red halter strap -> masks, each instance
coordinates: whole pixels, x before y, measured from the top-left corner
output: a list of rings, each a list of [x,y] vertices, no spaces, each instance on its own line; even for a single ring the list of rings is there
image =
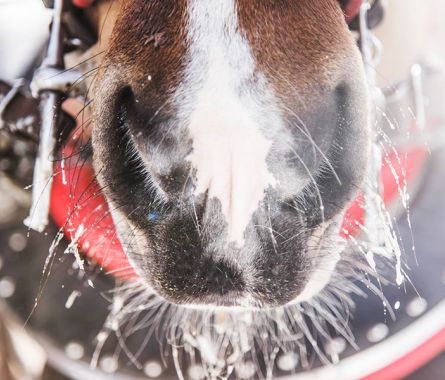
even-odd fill
[[[91,5],[96,0],[72,0],[72,3],[77,7],[81,8],[85,8]]]
[[[347,4],[344,11],[347,23],[350,23],[359,14],[361,5],[363,4],[363,0],[350,0]]]

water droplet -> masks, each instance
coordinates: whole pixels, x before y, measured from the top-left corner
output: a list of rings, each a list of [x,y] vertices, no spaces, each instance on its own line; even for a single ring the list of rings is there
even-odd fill
[[[71,342],[67,344],[65,348],[65,352],[68,357],[73,360],[79,360],[84,356],[85,352],[84,347],[80,344],[76,342]]]
[[[12,278],[8,277],[6,277],[0,280],[0,297],[3,298],[8,298],[12,296],[14,294],[15,290],[15,284]]]
[[[81,294],[79,291],[76,290],[72,292],[68,298],[65,304],[65,308],[68,309],[69,309],[72,307],[76,300]]]
[[[149,362],[147,362],[144,366],[144,372],[148,377],[153,378],[157,378],[162,375],[163,369],[160,363],[153,361]]]
[[[299,361],[299,357],[297,353],[293,352],[289,352],[282,355],[277,359],[277,365],[280,370],[285,371],[290,371],[295,370],[298,365]]]
[[[387,337],[389,333],[389,329],[388,326],[382,323],[380,323],[370,328],[366,334],[367,339],[372,343],[376,343],[379,342]]]
[[[406,312],[409,316],[414,318],[419,316],[424,313],[427,309],[428,305],[426,300],[425,299],[420,297],[416,297],[407,304],[406,308]]]
[[[160,214],[158,212],[154,211],[152,212],[150,212],[148,216],[148,220],[151,221],[156,221],[160,218]]]
[[[62,179],[62,183],[65,187],[68,184],[66,176],[65,165],[65,159],[64,157],[61,161],[61,165]]]
[[[327,343],[325,347],[326,352],[331,355],[339,355],[343,353],[346,349],[347,348],[347,344],[346,340],[342,337],[336,337]]]
[[[21,233],[15,233],[10,236],[8,243],[10,248],[15,252],[21,252],[26,248],[27,244],[27,239],[25,235]]]
[[[104,356],[100,361],[100,368],[105,372],[109,373],[113,373],[117,371],[118,367],[118,362],[116,358],[112,356]]]
[[[201,366],[197,365],[193,365],[188,369],[188,373],[190,380],[201,380],[205,379],[206,375],[204,370]]]
[[[236,369],[236,373],[239,379],[249,379],[253,377],[255,375],[256,371],[254,363],[250,361],[246,361],[246,362],[240,364]]]

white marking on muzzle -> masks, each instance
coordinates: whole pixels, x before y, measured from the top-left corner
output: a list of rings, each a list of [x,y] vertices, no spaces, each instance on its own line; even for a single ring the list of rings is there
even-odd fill
[[[265,190],[276,185],[274,177],[269,171],[267,160],[272,144],[260,129],[261,113],[258,98],[270,92],[262,78],[253,85],[255,63],[247,40],[239,32],[235,0],[191,0],[189,10],[190,65],[187,70],[188,85],[194,86],[196,91],[191,106],[191,116],[188,128],[193,141],[193,152],[188,158],[196,171],[196,181],[195,195],[207,192],[209,199],[216,199],[221,202],[222,212],[228,224],[228,240],[241,247],[244,243],[244,232],[265,194]]]

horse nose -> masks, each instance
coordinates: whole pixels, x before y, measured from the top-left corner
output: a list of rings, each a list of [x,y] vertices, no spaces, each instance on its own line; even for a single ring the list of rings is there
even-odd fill
[[[222,297],[227,296],[231,293],[242,290],[242,282],[239,277],[234,270],[230,268],[226,265],[220,262],[221,263],[215,263],[206,271],[204,275],[205,281],[204,291],[212,295],[220,296]]]
[[[161,282],[159,291],[163,297],[175,303],[184,304],[215,304],[221,306],[226,306],[231,305],[239,301],[243,296],[246,286],[242,271],[231,265],[223,259],[216,258],[217,254],[211,253],[204,254],[198,251],[192,252],[182,252],[180,251],[173,254],[168,266],[159,275]]]

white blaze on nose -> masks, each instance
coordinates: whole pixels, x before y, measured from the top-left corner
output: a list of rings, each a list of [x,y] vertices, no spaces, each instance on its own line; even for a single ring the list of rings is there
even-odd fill
[[[209,200],[214,198],[220,201],[223,214],[228,224],[229,241],[237,242],[241,247],[245,229],[263,197],[266,189],[275,183],[273,176],[269,173],[266,161],[271,145],[256,128],[248,116],[244,114],[239,104],[229,104],[221,100],[219,104],[203,105],[193,115],[190,126],[190,130],[193,137],[193,153],[189,158],[196,171],[196,195],[208,192]]]
[[[275,185],[275,180],[268,168],[267,159],[272,144],[260,129],[258,121],[260,112],[255,97],[259,96],[257,83],[255,89],[250,85],[254,72],[254,61],[247,41],[239,34],[234,0],[191,0],[189,10],[189,33],[191,56],[191,62],[188,71],[188,79],[197,89],[191,111],[189,130],[193,143],[193,152],[188,158],[196,172],[196,195],[208,192],[209,199],[218,199],[228,225],[228,240],[242,246],[244,242],[244,233],[267,188]]]

